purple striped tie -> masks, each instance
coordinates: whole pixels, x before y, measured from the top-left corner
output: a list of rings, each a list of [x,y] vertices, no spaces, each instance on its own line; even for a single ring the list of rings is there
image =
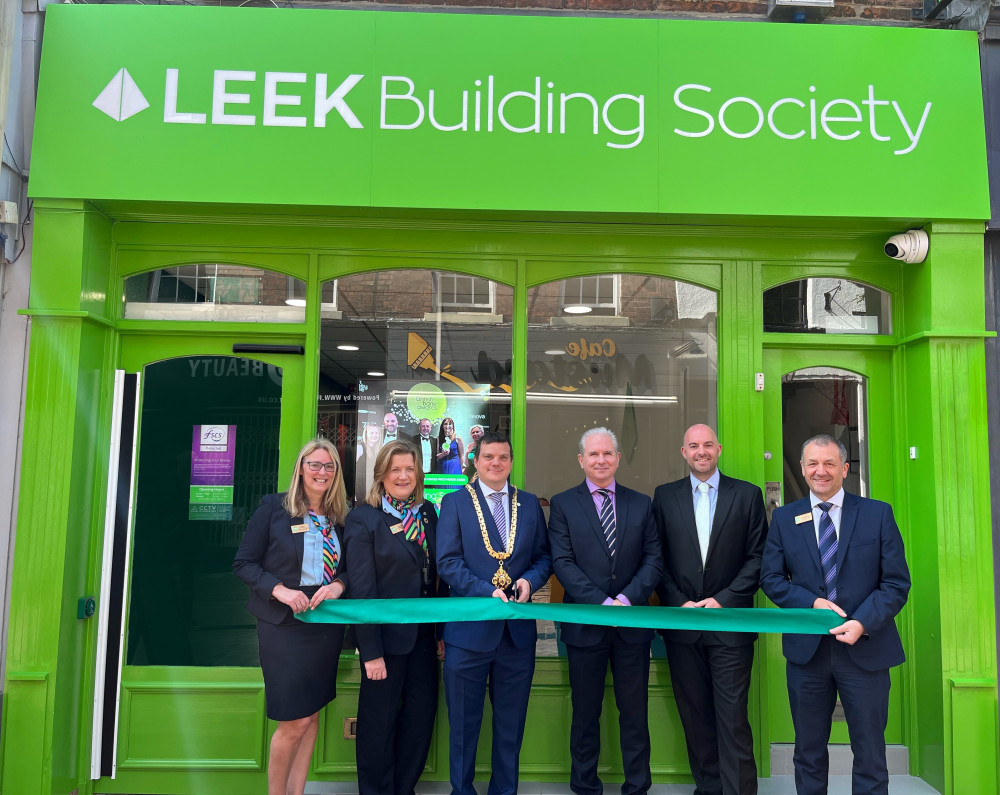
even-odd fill
[[[838,546],[837,536],[834,524],[829,513],[834,504],[827,502],[817,504],[821,511],[818,545],[828,600],[832,602],[836,602],[837,596],[836,580],[837,576],[837,567],[836,558]]]
[[[490,495],[492,502],[492,515],[505,548],[506,549],[508,542],[508,536],[506,522],[506,513],[504,509],[502,497],[503,497],[503,492],[497,492]]]

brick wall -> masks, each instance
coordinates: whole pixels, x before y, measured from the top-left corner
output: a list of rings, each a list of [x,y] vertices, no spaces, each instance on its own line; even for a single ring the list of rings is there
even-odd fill
[[[480,9],[497,12],[536,12],[551,15],[567,14],[576,16],[588,14],[678,18],[704,18],[727,17],[767,20],[767,0],[392,0],[388,3],[377,0],[287,0],[279,5],[297,7],[411,9],[423,6],[436,10],[471,10]],[[826,23],[870,22],[897,25],[922,25],[922,19],[914,17],[914,11],[922,11],[922,0],[873,0],[873,2],[837,2]],[[253,4],[271,6],[270,0],[255,0],[251,3],[243,3],[239,0],[223,0],[222,5]]]

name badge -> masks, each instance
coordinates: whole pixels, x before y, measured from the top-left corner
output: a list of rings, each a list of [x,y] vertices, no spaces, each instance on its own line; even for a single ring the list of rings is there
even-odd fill
[[[813,517],[811,512],[807,513],[801,514],[795,517],[795,524],[797,525],[808,522],[812,521]]]
[[[390,529],[393,534],[397,534],[403,532],[404,530],[402,523],[398,523],[391,526]]]
[[[291,533],[295,534],[307,532],[309,528],[308,525],[303,523],[304,524],[291,525]]]

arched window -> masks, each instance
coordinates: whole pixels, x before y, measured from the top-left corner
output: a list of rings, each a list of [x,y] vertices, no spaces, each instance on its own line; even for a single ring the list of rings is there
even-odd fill
[[[604,274],[597,276],[572,278],[539,285],[528,291],[526,481],[531,490],[546,498],[580,482],[584,478],[576,459],[580,435],[589,428],[602,425],[617,434],[622,455],[617,480],[649,495],[658,484],[681,477],[686,469],[679,453],[686,427],[697,422],[715,425],[717,413],[717,296],[712,290],[672,279],[639,274]]]

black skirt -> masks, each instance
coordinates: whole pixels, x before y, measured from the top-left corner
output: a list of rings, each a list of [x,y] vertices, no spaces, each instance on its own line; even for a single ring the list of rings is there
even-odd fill
[[[304,718],[314,714],[335,698],[338,663],[343,643],[344,626],[340,624],[318,623],[306,623],[296,619],[282,624],[272,624],[258,619],[257,625],[260,661],[264,680],[267,717],[278,722]]]

